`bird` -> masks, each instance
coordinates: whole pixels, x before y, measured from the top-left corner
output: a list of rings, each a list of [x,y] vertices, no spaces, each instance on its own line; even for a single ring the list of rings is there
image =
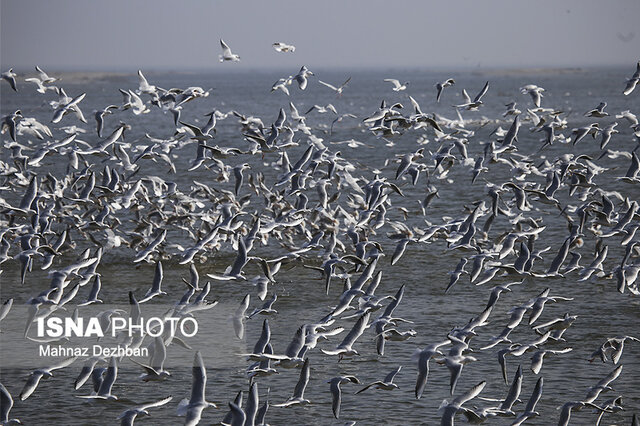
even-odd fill
[[[535,411],[535,408],[542,395],[543,387],[543,377],[540,377],[537,382],[527,403],[524,410],[521,414],[517,416],[515,420],[512,424],[512,426],[519,426],[527,420],[536,416],[541,415]]]
[[[139,362],[132,359],[134,363],[142,367],[146,372],[139,377],[145,382],[152,381],[159,381],[164,380],[172,375],[163,367],[166,359],[166,347],[164,341],[161,336],[156,336],[153,340],[153,342],[150,346],[152,349],[148,365]]]
[[[538,374],[542,367],[543,359],[546,354],[561,354],[569,352],[573,349],[571,348],[566,348],[559,350],[552,350],[546,349],[540,350],[535,352],[531,359],[532,360],[531,369],[534,374]]]
[[[470,98],[465,89],[463,89],[462,94],[464,103],[454,106],[455,108],[460,109],[464,109],[472,111],[478,110],[478,109],[483,103],[481,99],[487,92],[489,88],[489,82],[487,81],[483,87],[476,96],[472,102]]]
[[[232,53],[232,52],[229,46],[225,43],[223,39],[220,39],[220,44],[222,49],[222,53],[219,57],[219,61],[221,62],[225,62],[229,61],[234,62],[239,62],[240,60],[240,56],[236,54]]]
[[[78,358],[76,357],[70,357],[50,367],[45,367],[34,370],[29,376],[19,396],[19,400],[23,401],[33,394],[39,384],[41,379],[47,379],[54,376],[52,372],[58,369],[61,369],[70,365]]]
[[[290,93],[287,86],[290,85],[293,79],[293,76],[289,76],[288,78],[280,78],[273,84],[271,88],[271,92],[273,92],[277,90],[281,90],[282,91],[289,97]]]
[[[118,400],[117,396],[113,395],[112,392],[113,385],[117,379],[118,371],[118,362],[116,357],[110,356],[108,367],[100,370],[94,369],[92,374],[97,374],[98,380],[94,385],[97,386],[96,393],[88,396],[77,396],[80,398],[98,400]]]
[[[130,408],[125,411],[117,418],[121,420],[121,426],[132,426],[137,416],[141,415],[150,416],[148,409],[153,408],[159,407],[165,405],[170,402],[174,398],[171,396],[167,396],[161,400],[137,406]]]
[[[351,77],[348,77],[346,81],[340,85],[341,86],[336,87],[330,84],[320,80],[317,82],[325,86],[334,91],[335,91],[337,96],[341,96],[344,89],[351,80]]]
[[[13,68],[9,68],[6,72],[2,72],[1,77],[4,80],[8,82],[12,89],[16,92],[18,91],[15,77],[17,77],[17,74],[13,72]]]
[[[58,108],[55,112],[51,122],[55,124],[60,122],[65,115],[72,111],[73,111],[81,122],[87,123],[83,116],[78,106],[78,105],[85,97],[87,93],[82,93],[68,102]]]
[[[600,130],[599,123],[593,123],[590,125],[577,128],[573,128],[571,136],[572,136],[571,141],[574,146],[585,137],[590,133],[594,139]]]
[[[379,380],[368,384],[364,387],[355,393],[357,394],[361,393],[372,387],[375,387],[375,389],[390,390],[397,389],[398,385],[393,382],[395,376],[399,373],[403,366],[399,366],[388,374],[385,377],[382,381]]]
[[[409,82],[402,83],[401,84],[399,80],[395,79],[388,78],[383,80],[386,82],[390,82],[394,86],[392,90],[397,92],[406,90],[406,89],[409,84]]]
[[[108,114],[112,114],[111,110],[119,109],[116,105],[110,105],[100,110],[97,110],[94,115],[96,122],[96,129],[98,137],[102,138],[102,132],[104,128],[104,116]]]
[[[235,333],[237,338],[243,340],[245,331],[244,323],[245,317],[245,313],[248,308],[250,301],[250,294],[246,294],[243,299],[241,304],[236,310],[234,314],[231,318]]]
[[[166,295],[167,293],[162,290],[161,287],[162,281],[164,276],[162,262],[158,261],[156,264],[154,276],[152,284],[145,294],[142,299],[139,300],[138,303],[142,304],[152,299],[153,297],[161,295]]]
[[[455,80],[451,78],[450,78],[442,82],[436,83],[436,86],[435,84],[437,90],[436,101],[439,103],[442,93],[444,89],[451,86],[455,84]]]
[[[137,93],[143,93],[151,95],[156,95],[157,91],[157,90],[156,86],[152,85],[149,84],[147,80],[144,76],[141,70],[138,70],[139,86]]]
[[[340,386],[342,384],[351,383],[360,384],[360,382],[355,376],[348,375],[342,376],[334,377],[327,382],[330,383],[330,389],[332,396],[332,408],[333,414],[336,419],[339,419],[342,399],[342,394]]]
[[[365,331],[370,316],[370,312],[366,312],[358,319],[351,330],[343,340],[336,348],[335,350],[328,350],[322,349],[322,352],[328,355],[339,355],[341,359],[344,357],[348,357],[358,355],[358,352],[352,347],[355,342]]]
[[[310,71],[307,67],[303,65],[300,69],[300,70],[293,78],[298,84],[299,89],[301,90],[305,90],[307,86],[308,82],[308,77],[312,75],[314,75],[314,73]]]
[[[276,42],[272,44],[272,45],[276,52],[288,53],[292,53],[295,52],[295,46],[281,42]]]
[[[455,416],[462,407],[462,405],[480,394],[486,385],[486,381],[482,381],[474,386],[468,391],[449,402],[445,399],[441,404],[437,412],[442,414],[441,425],[444,426],[453,426]]]
[[[537,108],[540,108],[541,102],[541,98],[543,97],[542,93],[545,89],[534,84],[529,84],[520,88],[520,92],[523,94],[529,94],[531,97],[534,104]]]
[[[429,372],[429,362],[433,356],[437,354],[442,355],[438,348],[451,343],[452,342],[448,340],[443,342],[428,345],[428,346],[421,350],[417,349],[414,353],[412,358],[418,362],[418,375],[415,387],[415,398],[420,399],[426,386]]]
[[[272,407],[286,407],[294,405],[303,404],[308,404],[310,401],[304,398],[304,393],[310,377],[310,371],[309,358],[306,358],[300,372],[299,379],[294,389],[293,395],[284,402],[279,404],[273,404]]]
[[[609,116],[609,113],[608,113],[603,110],[606,108],[607,104],[606,102],[601,102],[596,108],[586,112],[583,116],[589,117],[593,117],[600,118],[604,117]]]
[[[192,373],[192,385],[191,396],[180,401],[177,410],[178,416],[185,416],[185,425],[190,426],[197,425],[201,418],[203,410],[209,407],[217,408],[215,404],[210,402],[206,401],[206,388],[207,374],[200,350],[195,352]]]
[[[606,391],[611,390],[610,384],[619,377],[623,369],[623,365],[620,365],[612,371],[595,385],[590,387],[584,400],[581,401],[584,403],[593,403],[598,397],[602,392]]]
[[[21,110],[16,110],[16,111],[3,117],[2,119],[1,128],[2,133],[8,130],[11,138],[15,143],[17,139],[17,128],[19,121],[23,119]]]
[[[636,69],[634,73],[630,79],[628,79],[624,90],[623,89],[623,94],[626,96],[630,95],[634,90],[640,80],[640,61],[638,61],[636,65]],[[4,75],[3,73],[3,77],[4,79]],[[8,71],[11,72],[11,70]]]
[[[4,425],[19,424],[23,424],[20,420],[16,418],[10,419],[10,412],[14,404],[13,399],[11,395],[2,383],[0,383],[0,424]]]

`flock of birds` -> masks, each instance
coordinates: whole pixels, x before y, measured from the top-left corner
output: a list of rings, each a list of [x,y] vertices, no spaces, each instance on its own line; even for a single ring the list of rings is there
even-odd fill
[[[86,305],[102,303],[101,260],[106,253],[130,253],[131,267],[146,262],[156,266],[152,285],[144,295],[129,291],[130,317],[139,318],[149,300],[172,304],[170,316],[193,316],[202,320],[217,303],[208,296],[218,286],[249,288],[231,319],[236,337],[244,340],[247,320],[267,315],[252,351],[246,354],[248,389],[224,405],[229,410],[220,423],[232,425],[266,425],[269,408],[308,404],[304,393],[313,371],[309,355],[315,348],[318,359],[340,362],[345,370],[359,354],[365,332],[374,340],[378,358],[385,357],[385,344],[414,339],[413,319],[397,316],[407,287],[401,283],[381,297],[376,292],[383,282],[382,264],[398,265],[407,249],[431,253],[437,245],[462,256],[441,291],[448,293],[460,288],[466,275],[473,286],[486,285],[487,305],[462,326],[454,325],[440,340],[413,352],[413,365],[396,366],[368,384],[349,374],[325,378],[335,419],[340,418],[343,388],[349,386],[356,393],[397,390],[395,379],[400,373],[416,376],[411,398],[426,396],[431,360],[449,369],[451,398],[440,405],[442,425],[453,425],[457,415],[477,424],[499,416],[519,425],[539,415],[535,406],[544,395],[543,359],[571,352],[570,339],[563,337],[578,317],[571,313],[541,321],[546,304],[569,302],[561,287],[545,286],[560,277],[581,282],[614,280],[621,298],[640,296],[640,257],[638,200],[602,188],[597,179],[605,170],[597,160],[576,150],[586,136],[601,137],[602,155],[627,161],[616,180],[629,186],[631,194],[640,194],[640,163],[635,148],[620,152],[607,148],[613,139],[621,146],[629,142],[615,137],[619,123],[601,124],[609,115],[605,101],[585,115],[595,120],[590,126],[569,129],[564,112],[541,106],[544,89],[532,84],[521,88],[533,104],[524,114],[512,103],[504,114],[509,128],[497,127],[474,160],[466,149],[476,142],[469,124],[488,125],[461,119],[462,112],[479,110],[491,85],[488,81],[473,99],[463,89],[462,102],[454,106],[457,120],[426,113],[410,95],[411,108],[384,102],[370,116],[339,115],[334,106],[315,105],[304,115],[290,102],[288,115],[282,107],[273,123],[235,111],[211,111],[204,127],[183,118],[192,102],[202,102],[210,93],[199,87],[165,89],[149,83],[140,70],[138,89],[120,89],[124,102],[94,111],[95,124],[86,119],[81,108],[85,93],[70,97],[55,79],[36,66],[37,76],[22,80],[11,69],[1,75],[14,91],[36,90],[43,95],[55,91],[48,124],[19,109],[2,117],[5,151],[0,166],[0,266],[20,267],[20,282],[2,282],[3,297],[15,286],[30,286],[34,294],[26,300],[4,299],[0,319],[10,316],[13,303],[26,303],[30,309],[23,337],[34,340],[31,324],[66,307],[77,316]],[[34,369],[18,394],[21,405],[57,370],[83,363],[73,389],[91,388],[86,398],[100,403],[119,399],[113,392],[120,364],[133,363],[142,369],[145,383],[172,380],[163,363],[172,347],[193,351],[192,392],[176,406],[188,426],[198,424],[205,409],[216,405],[208,400],[205,347],[195,348],[176,337],[150,337],[138,332],[121,344],[151,349],[149,361],[113,357],[67,358],[55,365]],[[320,319],[300,324],[284,352],[272,345],[269,316],[278,315],[278,273],[301,268],[317,270],[323,282],[317,293],[335,296],[335,282],[340,279],[342,290]],[[369,176],[323,142],[343,119],[359,120],[364,133],[392,148],[394,135],[412,133],[438,147],[428,153],[423,146],[389,159],[382,170],[372,170]],[[589,358],[613,365],[608,375],[596,378],[581,398],[563,403],[555,418],[545,417],[544,424],[568,425],[572,412],[590,408],[596,425],[624,409],[621,394],[609,399],[600,397],[623,372],[622,349],[639,353],[636,336],[606,337]],[[481,177],[486,184],[471,206],[463,206],[457,217],[431,217],[429,206],[439,195],[437,185],[455,168],[468,169],[473,183]],[[465,366],[486,350],[496,354],[506,393],[483,398],[480,406],[468,406],[485,390],[486,380],[464,389],[456,388]],[[503,331],[480,346],[471,342],[491,320],[502,321],[492,312],[503,294],[533,283],[546,287],[536,296],[511,308]],[[176,133],[159,137],[148,134],[134,144],[125,139],[138,117],[154,108],[171,112]],[[258,384],[268,386],[271,375],[289,369],[300,371],[287,401],[260,403]],[[541,132],[540,151],[565,143],[571,152],[546,160],[518,153],[519,141]],[[163,264],[190,270],[183,295],[162,291]],[[530,371],[538,378],[530,394],[520,396],[525,369],[520,365],[509,381],[507,360],[530,355]],[[566,220],[566,232],[557,245],[541,248],[550,211]],[[173,400],[173,394],[161,399],[126,409],[119,418],[124,426]],[[303,66],[296,75],[278,80],[271,90],[305,89],[314,73]],[[215,177],[210,184],[193,180],[188,187],[179,187],[170,176],[206,169]],[[10,415],[15,400],[1,383],[1,424],[20,423]],[[416,187],[422,174],[429,180],[413,209],[398,206],[407,192]],[[221,121],[236,119],[241,136],[235,143],[218,135]],[[333,114],[333,123],[318,129],[307,125],[306,116],[313,111]],[[234,252],[234,259],[223,272],[209,260],[225,250]],[[624,111],[615,116],[630,123],[630,131],[640,142],[640,126],[633,112]],[[50,271],[46,288],[28,279],[34,266]],[[491,168],[503,165],[512,168],[507,182],[491,181]],[[513,342],[509,335],[517,328],[530,328],[530,340]],[[622,92],[631,95],[640,78],[640,62]],[[240,61],[222,39],[220,61]],[[456,81],[449,79],[436,85],[436,102]],[[261,160],[278,172],[271,182],[258,167]],[[339,86],[318,82],[343,97],[351,78]],[[409,83],[387,78],[397,92],[406,90]],[[294,45],[273,43],[277,52],[294,52]],[[613,262],[607,257],[610,246],[623,254]],[[177,155],[190,155],[186,168],[176,163]],[[207,268],[210,281],[202,286],[199,270]],[[255,255],[267,245],[279,256]],[[246,274],[253,264],[261,272],[253,279]],[[301,144],[301,155],[291,162],[289,155]],[[107,319],[124,313],[107,310],[100,315]],[[408,216],[421,218],[417,225],[407,225]],[[592,255],[584,262],[585,249],[594,246]],[[109,117],[117,112],[123,120],[119,124]],[[631,424],[638,425],[636,414],[628,415]],[[261,301],[251,312],[253,297]],[[346,141],[357,149],[360,141]],[[237,161],[244,156],[254,163]],[[507,229],[498,234],[491,227]]]

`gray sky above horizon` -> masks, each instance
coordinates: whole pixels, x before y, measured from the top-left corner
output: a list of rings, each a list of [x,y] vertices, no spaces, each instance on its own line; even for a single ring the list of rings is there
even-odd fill
[[[640,0],[541,0],[529,1],[505,0],[459,0],[349,1],[327,0],[315,2],[284,0],[259,1],[165,0],[0,0],[0,62],[3,71],[10,67],[30,71],[36,63],[46,70],[86,70],[127,71],[141,68],[147,70],[181,70],[291,68],[295,71],[299,66],[352,68],[357,67],[442,69],[448,67],[479,68],[524,68],[589,66],[635,64],[640,58]],[[242,58],[240,63],[218,63],[220,37]],[[296,45],[295,54],[277,53],[270,45],[277,41]]]

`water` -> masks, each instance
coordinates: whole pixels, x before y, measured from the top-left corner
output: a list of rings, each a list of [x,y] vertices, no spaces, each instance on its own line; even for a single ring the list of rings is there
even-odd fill
[[[466,217],[475,200],[490,202],[483,178],[496,183],[508,181],[512,174],[509,164],[496,163],[471,186],[471,167],[457,163],[443,180],[435,177],[429,153],[438,150],[432,131],[409,131],[393,139],[393,147],[364,129],[360,121],[375,111],[382,100],[404,104],[403,113],[410,114],[409,93],[420,103],[422,110],[455,119],[453,105],[461,102],[459,91],[465,87],[472,98],[488,79],[490,87],[479,112],[463,112],[467,129],[476,131],[467,144],[470,159],[482,154],[482,143],[496,138],[491,133],[499,125],[507,129],[513,118],[502,119],[503,105],[517,100],[519,109],[531,108],[530,98],[517,90],[530,82],[545,88],[542,106],[562,110],[570,125],[563,132],[598,121],[604,128],[620,110],[640,111],[637,93],[625,97],[620,94],[630,69],[563,70],[559,71],[475,72],[355,71],[351,73],[314,70],[321,80],[337,85],[351,75],[352,79],[341,98],[312,80],[306,92],[290,86],[291,97],[269,91],[271,84],[286,73],[145,74],[150,83],[164,88],[196,86],[211,89],[211,96],[184,104],[182,121],[204,125],[204,114],[214,109],[259,116],[268,127],[291,100],[302,114],[313,105],[333,104],[340,113],[353,113],[358,119],[345,118],[328,133],[334,115],[311,112],[306,122],[327,147],[355,165],[354,177],[372,178],[376,170],[392,181],[396,168],[395,157],[424,147],[431,180],[441,194],[430,206],[425,220],[438,225],[446,218]],[[432,361],[427,389],[420,401],[413,397],[417,368],[411,357],[414,350],[443,339],[454,326],[462,326],[483,310],[492,285],[513,281],[518,277],[497,277],[485,286],[472,286],[465,275],[445,296],[450,271],[467,252],[449,251],[444,240],[436,239],[430,244],[411,244],[396,266],[388,263],[395,246],[391,221],[406,221],[397,207],[408,209],[407,225],[426,228],[418,203],[428,191],[424,173],[416,186],[402,181],[403,198],[392,192],[385,225],[368,236],[381,244],[386,255],[377,265],[384,274],[377,295],[394,294],[401,285],[406,285],[406,293],[395,314],[415,322],[398,328],[416,330],[417,336],[405,342],[387,342],[384,357],[376,356],[373,329],[367,330],[355,345],[361,356],[339,362],[318,349],[333,349],[345,335],[336,336],[309,353],[312,376],[304,396],[312,402],[304,407],[270,408],[266,420],[271,424],[341,424],[352,419],[360,424],[438,424],[437,408],[444,398],[449,399],[449,370]],[[589,389],[616,367],[612,363],[588,362],[587,358],[608,337],[625,334],[636,335],[640,313],[637,296],[617,293],[614,279],[597,278],[580,283],[575,272],[564,278],[532,278],[502,295],[488,322],[471,342],[477,361],[466,365],[454,393],[461,394],[483,379],[488,383],[481,396],[501,399],[506,393],[496,355],[503,345],[484,351],[477,350],[501,332],[509,317],[507,311],[551,286],[551,295],[571,297],[575,300],[547,304],[538,324],[569,313],[579,317],[565,334],[566,342],[549,342],[544,348],[574,348],[567,354],[547,356],[538,377],[530,371],[530,351],[520,358],[508,357],[509,380],[521,362],[524,374],[521,398],[526,403],[539,376],[544,377],[543,395],[537,407],[541,416],[528,424],[554,424],[560,415],[556,407],[584,397]],[[192,351],[175,345],[169,346],[167,365],[172,377],[162,383],[144,383],[138,379],[141,369],[124,359],[113,390],[118,402],[89,403],[74,396],[89,394],[89,385],[75,392],[72,384],[80,369],[80,361],[41,382],[34,394],[23,403],[17,398],[29,372],[50,362],[16,350],[1,334],[2,381],[17,400],[11,414],[26,424],[97,425],[117,423],[116,417],[128,407],[173,395],[173,402],[153,410],[147,424],[181,424],[175,413],[178,400],[190,396]],[[202,330],[195,339],[185,339],[195,349],[202,351],[208,369],[207,398],[221,408],[204,410],[202,424],[220,422],[236,393],[249,388],[245,372],[247,360],[238,354],[251,350],[260,333],[263,316],[246,321],[246,342],[237,342],[226,319],[247,293],[251,293],[250,311],[261,305],[254,287],[242,282],[213,282],[209,300],[218,300],[219,306],[196,315]],[[318,273],[294,262],[284,266],[271,290],[278,294],[277,315],[269,316],[275,352],[283,352],[301,324],[317,321],[331,310],[342,290],[342,281],[334,277],[328,296]],[[587,137],[575,146],[557,143],[538,154],[542,133],[530,133],[528,121],[520,129],[517,154],[529,155],[535,166],[566,153],[586,154],[606,170],[593,179],[602,188],[639,201],[639,188],[616,180],[631,164],[627,158],[599,158],[599,141]],[[98,141],[90,111],[111,104],[122,105],[119,88],[136,89],[138,77],[134,74],[65,74],[59,83],[71,97],[88,93],[80,105],[89,122],[78,138],[94,146]],[[137,250],[124,247],[107,250],[98,268],[103,285],[100,297],[111,306],[126,306],[130,289],[140,298],[151,284],[154,264],[134,265],[131,261]],[[196,151],[192,143],[173,150],[178,174],[169,174],[165,164],[143,159],[137,177],[156,175],[175,182],[187,194],[196,181],[224,190],[233,190],[233,180],[221,183],[216,166],[185,172]],[[1,326],[8,331],[12,320],[22,328],[25,300],[48,287],[50,279],[37,261],[21,287],[19,261],[11,259],[2,264],[2,300],[14,297],[14,308]],[[605,424],[628,424],[632,413],[640,411],[640,343],[628,342],[622,357],[623,373],[613,384],[615,391],[601,395],[597,402],[622,394],[625,411],[605,415]],[[175,132],[171,116],[155,109],[138,117],[126,110],[106,117],[105,136],[122,120],[133,127],[124,134],[132,157],[148,143],[143,134],[166,139]],[[189,247],[193,242],[186,231],[170,226],[165,250],[163,287],[169,294],[146,304],[162,310],[176,302],[185,289],[181,279],[189,277],[188,265],[181,265],[178,246]],[[536,249],[551,247],[535,265],[534,271],[545,272],[567,235],[567,223],[556,208],[529,199],[536,209],[527,215],[542,219],[547,227],[536,243]],[[47,102],[56,98],[52,92],[41,95],[22,81],[17,95],[2,83],[2,116],[20,107],[24,115],[48,124],[53,113]],[[354,396],[360,385],[344,384],[341,419],[333,419],[328,379],[350,373],[365,383],[381,379],[399,364],[404,367],[395,380],[400,388],[391,392],[372,390]],[[292,394],[300,370],[278,369],[280,374],[258,379],[260,399],[280,403]],[[263,156],[245,154],[222,160],[231,166],[249,162],[252,173],[263,173],[269,188],[281,173],[278,153]],[[236,257],[227,242],[196,264],[203,282],[207,273],[221,273]],[[223,147],[248,148],[234,116],[218,122],[215,143]],[[65,172],[67,158],[55,154],[47,156],[33,171],[43,178],[48,172],[61,179]],[[637,145],[626,122],[617,119],[620,133],[613,136],[609,149],[631,151]],[[270,259],[288,252],[273,234],[266,245],[257,243],[250,254]],[[85,247],[94,247],[71,228],[77,248],[56,259],[52,269],[68,266]],[[603,268],[608,273],[618,264],[623,253],[619,235],[606,240],[610,251]],[[537,337],[526,324],[526,320],[509,335],[513,342],[530,342]],[[122,237],[132,239],[134,214],[120,210]],[[116,166],[114,158],[88,156],[100,184],[103,165]],[[2,188],[2,199],[17,206],[25,187]],[[440,104],[435,104],[435,82],[454,77],[456,85],[445,90]],[[610,117],[595,120],[582,115],[605,100]],[[240,196],[252,194],[247,212],[261,211],[265,202],[245,185]],[[293,164],[309,144],[307,135],[296,133],[300,145],[287,151]],[[588,265],[593,257],[595,238],[587,232],[581,265]],[[390,77],[411,82],[406,92],[394,93],[382,79]],[[591,424],[597,415],[586,409],[572,414],[572,424]],[[512,226],[501,216],[489,231],[493,240]],[[580,205],[564,185],[557,196],[562,204]],[[3,135],[2,161],[12,165],[8,134]],[[324,251],[316,249],[305,256],[305,263],[319,265]],[[337,236],[350,254],[353,250],[343,226]],[[261,273],[258,264],[251,262],[244,268],[247,278]],[[42,142],[24,135],[17,138],[20,144],[36,147]],[[338,205],[348,204],[350,188],[342,187]],[[352,139],[365,143],[358,149],[335,143]],[[315,188],[307,189],[311,207],[318,203]],[[66,116],[59,125],[81,124],[72,116]],[[492,418],[490,424],[510,424],[512,419]],[[19,253],[19,243],[11,240],[10,256]],[[527,179],[544,185],[545,177],[529,175]],[[192,216],[217,206],[209,201]],[[348,330],[355,319],[337,321]],[[466,406],[484,406],[488,403],[475,399]],[[57,140],[66,134],[50,125]],[[296,234],[292,244],[301,245],[305,239]],[[81,288],[78,298],[85,298],[90,287]],[[241,220],[249,227],[253,219],[247,214]],[[57,222],[52,228],[58,232],[66,226]],[[516,257],[511,255],[503,260],[511,264]]]

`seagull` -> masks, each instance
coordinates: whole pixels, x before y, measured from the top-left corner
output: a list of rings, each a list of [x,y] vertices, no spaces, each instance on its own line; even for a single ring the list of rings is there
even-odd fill
[[[354,376],[349,375],[343,376],[334,377],[327,382],[330,383],[330,389],[332,396],[332,410],[335,418],[338,419],[340,414],[341,402],[341,390],[340,385],[345,384],[351,382],[351,383],[360,384],[360,381]]]
[[[607,145],[610,141],[611,138],[613,134],[616,134],[620,132],[614,128],[619,124],[615,122],[606,127],[601,131],[602,135],[602,137],[600,145],[600,150],[604,150]]]
[[[538,374],[542,367],[543,359],[546,354],[561,354],[566,353],[572,351],[572,348],[566,348],[561,350],[549,350],[545,349],[535,352],[531,359],[532,361],[531,365],[531,369],[534,374]]]
[[[638,61],[636,65],[636,70],[630,79],[627,80],[626,86],[623,92],[624,95],[627,96],[631,94],[634,90],[640,80],[640,61]],[[4,79],[4,75],[3,73],[3,77]],[[11,70],[8,71],[11,72]]]
[[[352,348],[352,346],[358,338],[362,335],[366,328],[370,316],[370,312],[365,312],[356,322],[352,329],[335,350],[329,350],[321,349],[324,354],[331,355],[339,355],[341,360],[345,356],[359,355],[357,351]]]
[[[301,404],[307,404],[311,401],[304,399],[304,392],[308,383],[310,376],[310,372],[309,359],[307,358],[304,363],[300,372],[299,379],[295,387],[294,391],[293,396],[287,399],[284,403],[278,404],[273,404],[272,407],[287,407],[292,405]]]
[[[330,84],[320,80],[317,82],[327,87],[336,92],[337,96],[341,96],[342,93],[344,89],[350,81],[352,77],[349,77],[343,84],[338,87],[336,87]]]
[[[118,370],[116,357],[112,356],[109,361],[108,367],[99,372],[99,370],[94,369],[92,374],[101,374],[97,377],[101,378],[94,384],[97,385],[97,390],[95,395],[82,396],[78,396],[79,398],[88,399],[117,400],[118,398],[112,394],[112,389],[117,377]]]
[[[107,114],[112,114],[111,110],[119,108],[115,105],[110,105],[100,110],[97,110],[94,115],[96,122],[96,128],[98,136],[102,139],[102,133],[104,126],[104,116]]]
[[[531,97],[535,106],[540,109],[541,99],[543,97],[542,93],[545,89],[536,85],[532,84],[528,84],[520,88],[520,92],[523,94],[529,94]]]
[[[441,426],[453,426],[455,416],[461,408],[463,404],[474,398],[481,393],[486,385],[486,381],[482,381],[463,394],[455,398],[449,403],[445,398],[437,411],[442,414]]]
[[[17,133],[17,126],[19,121],[23,118],[21,110],[16,110],[16,111],[2,118],[1,131],[4,135],[4,133],[7,129],[11,138],[16,143]]]
[[[390,79],[384,79],[385,82],[390,82],[394,86],[392,90],[397,92],[400,91],[406,90],[406,89],[410,82],[400,83],[400,81],[396,79],[392,79],[388,78]]]
[[[542,395],[543,381],[543,377],[540,377],[537,382],[532,393],[523,413],[519,415],[516,419],[512,424],[512,426],[518,426],[522,424],[527,420],[536,416],[541,415],[535,411],[535,407]]]
[[[305,112],[305,116],[306,115],[315,110],[319,113],[323,114],[328,112],[330,111],[337,115],[338,114],[336,109],[332,104],[328,104],[325,106],[315,104]]]
[[[291,53],[295,52],[295,46],[291,45],[281,42],[276,42],[272,44],[272,45],[275,50],[275,51],[285,53]]]
[[[0,383],[0,424],[4,425],[19,424],[23,424],[20,420],[15,418],[10,420],[9,414],[14,404],[13,399],[11,395],[2,383]]]
[[[314,73],[310,71],[307,67],[303,65],[298,73],[293,78],[298,84],[300,90],[305,90],[307,86],[308,80],[308,76],[313,75],[314,75]]]
[[[401,371],[402,366],[398,366],[397,368],[385,376],[385,377],[381,382],[380,380],[370,383],[360,390],[355,393],[357,394],[362,393],[371,387],[375,385],[375,389],[390,390],[397,389],[399,385],[393,383],[394,377]]]
[[[185,422],[185,426],[193,426],[199,423],[203,410],[209,407],[217,408],[215,404],[206,401],[205,394],[206,382],[207,378],[206,371],[200,351],[197,351],[194,356],[194,361],[192,371],[192,385],[191,396],[180,401],[177,410],[178,416],[186,416]]]
[[[462,90],[462,94],[464,102],[463,104],[453,106],[458,109],[464,109],[472,111],[478,110],[478,109],[483,103],[480,99],[487,93],[489,86],[488,80],[480,91],[476,96],[472,102],[468,94],[465,89]]]
[[[2,321],[8,314],[13,304],[14,299],[12,298],[8,298],[0,307],[0,321]]]
[[[55,365],[50,367],[45,367],[34,370],[30,375],[28,379],[19,396],[19,399],[22,401],[26,400],[36,389],[42,378],[47,379],[54,376],[53,375],[52,371],[63,368],[72,364],[78,357],[70,357]]]
[[[164,274],[163,273],[163,269],[161,261],[157,261],[155,269],[154,278],[150,289],[148,289],[144,296],[138,303],[144,303],[150,300],[154,297],[160,295],[166,295],[167,293],[161,290],[161,286]]]
[[[246,414],[243,409],[231,401],[228,404],[230,410],[231,416],[231,421],[230,426],[243,426],[249,423],[246,423],[247,417],[246,419]]]
[[[587,403],[593,403],[602,392],[605,391],[611,390],[610,384],[619,377],[622,371],[623,365],[620,365],[606,376],[606,377],[602,379],[595,385],[589,388],[589,390],[585,398],[582,402]]]
[[[156,237],[149,244],[145,249],[137,253],[133,261],[135,263],[137,263],[147,259],[147,257],[151,255],[156,249],[164,240],[167,234],[167,229],[161,229]]]
[[[135,418],[140,415],[150,416],[148,409],[158,407],[165,405],[173,399],[172,395],[161,400],[146,404],[130,408],[123,412],[117,419],[121,419],[121,426],[133,426]]]
[[[30,82],[36,84],[37,87],[36,92],[44,94],[48,90],[54,90],[57,88],[54,86],[45,86],[46,82],[37,77],[32,77],[28,78],[25,78],[24,81],[26,82]],[[51,80],[54,81],[56,80]]]
[[[271,88],[271,92],[273,92],[279,89],[281,90],[288,96],[290,95],[289,91],[287,87],[287,86],[291,84],[293,77],[294,76],[290,76],[287,78],[281,78],[273,84]]]
[[[15,77],[17,77],[17,74],[13,72],[13,68],[11,68],[7,71],[1,74],[1,78],[9,83],[12,89],[17,92],[17,87]]]
[[[241,340],[244,338],[245,326],[244,328],[245,313],[248,308],[250,301],[250,294],[246,294],[243,299],[240,305],[236,310],[234,314],[231,318],[235,333],[237,338]]]
[[[86,97],[86,93],[82,93],[68,102],[58,108],[55,112],[51,122],[55,124],[60,122],[65,115],[72,111],[76,114],[81,121],[87,123],[77,105]]]
[[[219,62],[223,62],[227,61],[236,62],[240,61],[240,56],[232,53],[230,47],[225,43],[223,39],[220,39],[220,44],[222,49],[222,53],[219,57]]]
[[[571,141],[574,146],[581,140],[589,134],[595,139],[597,134],[600,130],[598,123],[593,123],[590,125],[577,128],[573,128],[571,136],[572,136]]]
[[[159,381],[164,380],[172,375],[168,371],[164,369],[164,365],[166,358],[166,347],[164,341],[161,336],[155,337],[150,350],[151,355],[148,366],[132,359],[131,360],[136,364],[142,367],[146,372],[139,377],[145,382],[152,381]]]
[[[141,70],[138,70],[139,83],[139,87],[137,93],[144,93],[152,95],[156,95],[157,91],[157,90],[156,86],[150,85],[147,80],[144,76]]]
[[[436,101],[439,103],[442,93],[444,89],[451,86],[455,84],[455,80],[451,78],[450,78],[445,81],[441,83],[440,82],[435,85],[437,90],[437,92]]]
[[[250,319],[254,316],[258,314],[267,315],[272,315],[278,313],[277,310],[273,309],[273,305],[276,301],[277,300],[277,296],[274,292],[272,298],[264,303],[261,308],[257,309],[257,308],[246,318]]]
[[[601,102],[596,108],[589,111],[584,114],[584,116],[589,117],[593,117],[600,118],[604,117],[609,116],[609,113],[605,112],[604,109],[606,108],[607,104],[606,102]]]
[[[435,354],[443,355],[438,349],[439,347],[450,344],[452,342],[448,340],[446,341],[429,345],[422,350],[418,349],[415,351],[412,358],[418,361],[418,375],[415,388],[415,395],[416,399],[420,399],[427,383],[429,371],[429,362]]]

